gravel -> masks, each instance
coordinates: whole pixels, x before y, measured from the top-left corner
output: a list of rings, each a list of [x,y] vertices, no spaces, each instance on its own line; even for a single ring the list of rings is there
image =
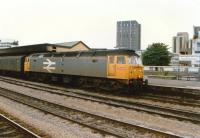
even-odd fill
[[[134,102],[143,103],[147,104],[160,106],[172,108],[183,110],[195,112],[200,113],[200,107],[195,107],[183,105],[171,103],[162,102],[149,99],[138,98],[134,98],[134,96],[128,97],[122,97],[114,95],[106,95],[107,98],[111,98],[112,100],[112,98],[125,101],[130,102]],[[104,96],[105,98],[105,94],[95,93],[92,94],[98,96]],[[78,91],[82,93],[87,93],[83,90],[79,90],[77,89],[78,90],[70,89],[73,91]]]
[[[0,85],[10,89],[20,91],[20,93],[26,94],[32,96],[46,100],[66,106],[67,106],[83,110],[97,114],[103,115],[109,117],[119,120],[124,121],[129,123],[140,124],[158,129],[160,129],[171,132],[186,135],[190,137],[199,137],[200,135],[200,127],[199,125],[188,122],[186,122],[165,118],[155,115],[148,114],[143,112],[137,112],[137,111],[114,107],[103,104],[98,103],[69,97],[57,95],[55,94],[51,94],[47,92],[35,90],[29,88],[25,88],[23,87],[10,84],[4,82],[0,82]],[[51,126],[52,124],[56,124],[55,126],[53,125],[52,127],[61,126],[63,126],[58,123],[58,125],[56,120],[54,123],[48,121],[44,124],[49,123],[48,125]],[[66,129],[67,133],[68,134],[77,136],[76,133],[72,133],[74,129],[68,129],[70,128]],[[90,134],[84,134],[86,133],[81,134],[81,137],[88,137],[84,135],[95,135],[89,131],[85,131]],[[39,119],[38,122],[43,121],[43,119]],[[96,137],[99,137],[99,135],[95,134]],[[35,122],[36,121],[32,121],[28,120],[31,122]],[[64,127],[61,127],[61,131],[62,129]],[[57,134],[56,137],[58,136]]]
[[[103,137],[112,138],[112,136],[104,136],[98,133],[94,132],[95,131],[88,128],[83,127],[77,124],[71,122],[49,114],[45,114],[45,113],[38,110],[25,105],[21,104],[0,96],[0,109],[7,114],[14,117],[23,122],[27,125],[34,127],[35,129],[41,133],[46,134],[45,138],[46,137],[66,138],[81,138],[79,137],[86,138],[99,138]]]

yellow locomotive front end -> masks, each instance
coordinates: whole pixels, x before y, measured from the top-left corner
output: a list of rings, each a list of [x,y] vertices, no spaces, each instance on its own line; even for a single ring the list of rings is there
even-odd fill
[[[142,64],[141,60],[139,56],[135,54],[130,54],[126,55],[127,54],[123,55],[109,55],[108,58],[108,63],[107,74],[108,78],[117,80],[121,82],[130,86],[136,86],[136,87],[140,85],[147,85],[147,80],[144,81],[144,68]]]
[[[128,56],[129,73],[129,85],[147,85],[147,80],[144,80],[144,68],[142,64],[141,59],[139,56]]]

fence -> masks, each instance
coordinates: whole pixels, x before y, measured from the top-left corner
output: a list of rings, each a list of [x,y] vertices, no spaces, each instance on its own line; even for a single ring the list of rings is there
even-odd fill
[[[200,67],[196,67],[180,66],[145,66],[144,69],[145,75],[152,77],[156,76],[159,77],[159,76],[161,77],[174,79],[178,79],[185,80],[183,79],[190,80],[198,80],[199,82],[200,78]]]

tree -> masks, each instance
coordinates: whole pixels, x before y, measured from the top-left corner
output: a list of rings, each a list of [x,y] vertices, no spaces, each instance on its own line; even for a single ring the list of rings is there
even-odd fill
[[[12,44],[14,45],[18,45],[20,43],[18,41],[14,41]]]
[[[163,43],[154,43],[148,47],[146,51],[142,54],[142,60],[144,65],[157,66],[165,66],[169,65],[171,58],[170,54],[169,56],[169,52],[167,47],[168,46]]]

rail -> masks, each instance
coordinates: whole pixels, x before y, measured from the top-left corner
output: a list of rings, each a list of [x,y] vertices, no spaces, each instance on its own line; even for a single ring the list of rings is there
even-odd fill
[[[124,138],[133,138],[131,137],[138,135],[136,136],[142,137],[145,133],[145,137],[147,135],[152,136],[152,135],[160,137],[182,137],[182,135],[177,134],[170,132],[162,130],[160,130],[137,124],[132,123],[124,122],[100,115],[94,114],[96,113],[91,113],[77,109],[60,105],[36,98],[15,92],[7,89],[1,88],[0,89],[0,95],[8,98],[13,100],[27,105],[45,112],[71,121],[90,128],[93,129],[100,131],[101,133],[105,133],[111,135]]]
[[[39,138],[41,137],[36,134],[27,129],[14,121],[5,116],[6,115],[0,114],[0,137],[20,137],[35,138]]]
[[[118,107],[122,107],[139,111],[147,112],[152,114],[158,114],[165,117],[176,118],[179,120],[182,120],[191,121],[195,123],[199,123],[200,121],[199,116],[200,114],[198,113],[193,112],[189,111],[179,110],[171,108],[165,108],[161,106],[150,105],[134,102],[127,102],[125,101],[108,98],[109,96],[102,97],[92,94],[94,95],[92,95],[88,93],[82,93],[63,90],[62,88],[57,88],[49,86],[44,86],[38,85],[34,83],[28,82],[23,81],[20,83],[16,81],[8,81],[9,83],[13,83],[13,84],[22,86],[27,87],[38,90],[42,90],[48,92],[60,95],[64,95],[70,97],[78,98],[86,100],[90,100],[96,102],[102,103]],[[188,105],[192,105],[190,100],[188,103],[184,103],[184,104]],[[149,97],[152,99],[157,99],[154,97]],[[173,100],[177,102],[177,99]],[[199,104],[194,105],[197,106],[199,106]],[[159,98],[158,96],[157,101]],[[183,101],[181,102],[182,104],[183,102]],[[165,96],[164,99],[166,98]],[[59,93],[58,91],[59,89]]]

